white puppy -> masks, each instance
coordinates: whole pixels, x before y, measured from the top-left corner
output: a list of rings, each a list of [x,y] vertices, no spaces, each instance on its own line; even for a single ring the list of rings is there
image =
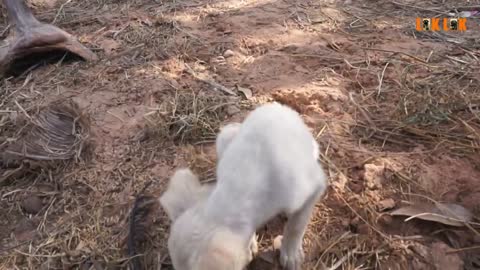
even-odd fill
[[[171,178],[166,192],[162,194],[160,201],[167,214],[168,217],[173,221],[186,210],[207,197],[210,193],[214,186],[213,184],[207,185],[201,185],[197,176],[188,168],[182,168],[177,170]],[[220,160],[223,152],[238,132],[242,123],[231,123],[221,128],[221,129],[216,139],[216,145],[217,159]]]
[[[214,187],[214,184],[207,184],[201,185],[197,176],[188,168],[182,168],[177,170],[171,178],[166,192],[161,196],[160,201],[166,212],[168,217],[173,221],[186,210],[205,199],[209,196]],[[241,123],[231,123],[223,127],[222,127],[216,139],[216,144],[217,160],[220,160],[223,153],[240,129]],[[249,246],[249,262],[253,260],[254,256],[258,253],[258,246],[256,234],[253,234]]]
[[[242,270],[251,260],[249,250],[255,230],[280,213],[285,213],[289,218],[284,230],[279,262],[288,270],[300,270],[303,259],[302,240],[314,206],[327,188],[327,179],[317,159],[319,149],[307,127],[296,112],[285,106],[274,103],[261,106],[252,112],[225,143],[217,139],[217,152],[221,155],[217,169],[217,183],[210,195],[202,197],[201,189],[196,189],[191,196],[198,202],[175,201],[173,178],[167,190],[160,200],[173,222],[168,243],[169,251],[175,270]]]

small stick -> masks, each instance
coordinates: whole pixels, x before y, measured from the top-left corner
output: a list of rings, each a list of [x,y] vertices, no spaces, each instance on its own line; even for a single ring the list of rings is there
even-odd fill
[[[8,24],[0,34],[0,36],[4,36],[7,31],[9,31],[9,30],[11,26],[11,24]]]
[[[381,76],[379,82],[377,97],[379,97],[381,93],[381,89],[383,82],[385,72],[389,64],[389,63],[388,61],[384,68],[381,74]]]
[[[468,64],[466,65],[471,64],[463,60],[450,56],[446,55],[447,58],[453,61],[463,64]]]
[[[404,52],[398,51],[389,50],[376,48],[372,48],[362,47],[362,49],[367,50],[376,51],[387,52],[399,54],[402,54],[416,60],[425,64],[428,64],[427,61],[424,60],[420,58],[410,54]]]
[[[51,24],[55,24],[56,21],[62,11],[66,5],[70,3],[73,0],[67,0],[66,2],[61,5],[56,14],[52,22],[51,23]]]
[[[186,68],[187,67],[186,71],[196,79],[203,82],[208,84],[213,87],[214,90],[220,90],[230,95],[236,96],[237,94],[230,89],[216,82],[209,78],[203,78],[194,71],[189,65],[185,64]]]
[[[471,6],[463,6],[455,7],[452,9],[459,11],[465,11],[465,10],[469,11],[473,9],[480,9],[480,5],[473,5]]]
[[[374,128],[376,131],[377,129],[376,125],[371,118],[363,108],[357,103],[353,97],[352,93],[349,93],[349,96],[351,101],[357,108],[367,121],[371,126],[370,128]]]
[[[469,247],[454,249],[452,250],[445,253],[450,254],[460,252],[472,250],[480,249],[480,246],[471,246],[473,247]]]
[[[330,270],[336,270],[338,268],[348,259],[355,253],[358,251],[359,247],[356,247],[356,248],[350,251],[343,257],[333,265],[329,268],[327,269]]]
[[[32,120],[32,118],[30,116],[23,107],[19,104],[17,100],[14,101],[14,102],[17,106],[25,115],[28,119]]]

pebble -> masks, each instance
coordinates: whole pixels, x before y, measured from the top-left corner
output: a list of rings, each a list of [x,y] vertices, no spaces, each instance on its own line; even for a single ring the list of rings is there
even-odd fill
[[[230,116],[234,115],[240,112],[240,110],[237,106],[233,105],[231,105],[227,107],[227,114]]]
[[[36,214],[41,211],[43,207],[43,203],[41,199],[37,196],[33,195],[34,196],[29,196],[26,198],[21,202],[21,206],[25,211],[26,213],[31,214]]]
[[[235,53],[231,50],[226,50],[223,55],[225,58],[231,57],[235,55]]]

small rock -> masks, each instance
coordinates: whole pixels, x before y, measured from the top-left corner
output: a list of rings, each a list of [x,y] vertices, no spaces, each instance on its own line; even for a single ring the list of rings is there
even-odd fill
[[[37,196],[33,195],[26,198],[21,202],[21,206],[25,211],[26,213],[31,214],[36,214],[41,211],[43,207],[43,203],[41,199]]]
[[[36,229],[38,225],[39,221],[36,219],[29,219],[25,218],[19,222],[13,232],[15,237],[17,241],[21,242],[30,240],[34,238],[37,232]]]
[[[366,183],[366,185],[369,189],[373,190],[382,188],[382,183],[385,179],[384,174],[386,169],[385,166],[380,166],[373,164],[365,164],[364,167],[364,179]]]
[[[237,106],[233,105],[231,105],[227,107],[227,114],[230,116],[234,115],[240,112],[240,110]]]
[[[227,58],[234,56],[236,54],[231,50],[226,50],[223,55],[226,59]]]
[[[243,87],[237,86],[237,90],[242,93],[244,97],[248,100],[252,98],[253,96],[252,90]]]
[[[367,224],[362,224],[358,225],[357,229],[357,233],[359,234],[368,235],[372,233],[372,231],[371,227]]]
[[[383,201],[378,202],[377,207],[379,211],[384,211],[389,210],[395,207],[396,205],[395,201],[393,199],[389,198],[390,199],[381,200]]]
[[[384,225],[388,225],[392,224],[393,220],[392,216],[388,215],[381,215],[383,216],[379,217],[378,222],[379,224]]]

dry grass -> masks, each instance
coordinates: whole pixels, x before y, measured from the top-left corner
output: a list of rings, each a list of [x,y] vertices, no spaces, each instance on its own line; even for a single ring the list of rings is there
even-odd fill
[[[398,68],[406,67],[400,80],[385,79],[382,83],[383,89],[379,87],[363,87],[361,82],[354,82],[355,86],[360,90],[358,98],[368,115],[368,119],[358,122],[355,132],[363,137],[362,141],[368,142],[372,139],[380,141],[380,145],[385,145],[385,141],[404,147],[414,147],[420,143],[431,149],[445,148],[462,154],[475,152],[479,150],[479,136],[478,132],[480,125],[478,114],[475,110],[479,107],[478,86],[479,81],[475,73],[479,68],[478,64],[460,63],[448,61],[428,66],[407,64],[399,65]],[[363,78],[381,73],[379,66],[376,70],[372,68],[360,73]]]
[[[172,140],[177,143],[200,143],[214,140],[222,122],[227,117],[227,107],[236,104],[237,102],[221,95],[215,94],[207,94],[203,93],[197,94],[191,90],[180,90],[175,92],[174,98],[163,103],[156,117],[154,116],[149,120],[151,132],[154,136],[158,136]]]

